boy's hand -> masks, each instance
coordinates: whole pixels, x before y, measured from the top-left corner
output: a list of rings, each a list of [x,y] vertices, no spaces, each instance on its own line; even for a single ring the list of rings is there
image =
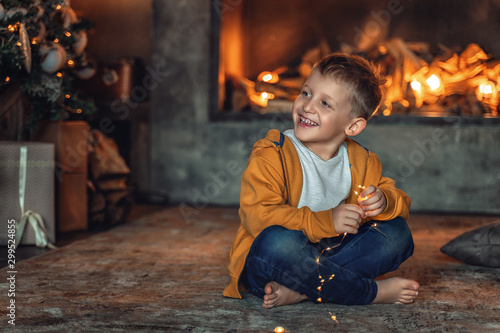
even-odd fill
[[[341,204],[333,209],[333,222],[336,232],[340,234],[344,233],[357,234],[361,221],[365,214],[363,210],[359,206],[352,204]]]
[[[364,216],[369,217],[377,216],[384,211],[387,205],[386,197],[381,190],[377,187],[371,185],[361,193],[358,198],[358,203],[359,207],[363,210]]]

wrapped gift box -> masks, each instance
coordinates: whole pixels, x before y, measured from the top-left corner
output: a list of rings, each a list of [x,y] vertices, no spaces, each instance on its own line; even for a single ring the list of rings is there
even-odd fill
[[[55,174],[56,191],[57,231],[62,232],[85,230],[88,228],[88,205],[87,182],[88,154],[88,140],[90,128],[87,122],[81,121],[59,121],[53,122],[45,121],[38,124],[36,131],[32,136],[33,140],[52,143],[55,145],[55,159],[56,163]]]
[[[22,214],[20,202],[20,169],[21,147],[25,146],[27,148],[24,208],[24,212],[31,211],[41,215],[49,241],[55,243],[56,230],[55,207],[55,145],[50,143],[32,142],[0,141],[0,245],[7,245],[8,241],[7,225],[9,220],[13,219],[19,224]],[[31,225],[27,222],[20,244],[29,245],[35,245],[35,232]]]

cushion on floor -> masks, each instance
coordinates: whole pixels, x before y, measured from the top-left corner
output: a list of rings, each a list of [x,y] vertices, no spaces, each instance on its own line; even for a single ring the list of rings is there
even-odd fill
[[[492,223],[472,230],[464,233],[455,238],[443,246],[440,251],[452,257],[465,263],[473,265],[500,268],[500,220],[499,220]]]

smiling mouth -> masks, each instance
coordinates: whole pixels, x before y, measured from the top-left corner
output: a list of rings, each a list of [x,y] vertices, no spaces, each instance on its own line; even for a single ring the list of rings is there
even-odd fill
[[[304,116],[299,116],[299,120],[300,124],[303,124],[309,126],[318,126],[318,124],[308,119],[303,117]]]

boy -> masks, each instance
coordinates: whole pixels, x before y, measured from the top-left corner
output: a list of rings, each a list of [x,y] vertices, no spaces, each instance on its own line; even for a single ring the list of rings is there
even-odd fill
[[[240,286],[263,298],[263,308],[269,308],[296,303],[307,300],[340,304],[411,303],[418,294],[419,284],[415,281],[396,277],[375,281],[376,277],[394,270],[413,254],[413,240],[406,221],[409,215],[410,200],[404,192],[396,188],[393,180],[382,176],[382,166],[377,156],[347,137],[357,135],[366,127],[367,121],[380,104],[382,93],[380,88],[381,80],[371,64],[361,57],[337,53],[327,57],[315,65],[293,107],[294,129],[283,132],[273,130],[255,144],[246,169],[242,175],[239,213],[241,224],[230,254],[229,272],[231,281],[224,291],[224,296],[240,298]]]

